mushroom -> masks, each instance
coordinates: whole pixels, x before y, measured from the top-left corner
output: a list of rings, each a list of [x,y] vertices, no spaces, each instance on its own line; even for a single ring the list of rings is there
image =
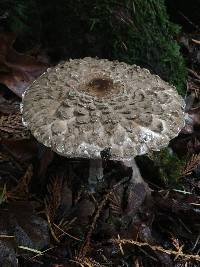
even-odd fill
[[[129,65],[122,62],[87,57],[82,59],[75,59],[67,61],[49,69],[34,82],[24,93],[22,103],[23,121],[37,140],[57,153],[67,157],[89,158],[91,162],[89,181],[95,176],[99,177],[103,176],[101,164],[101,152],[105,149],[109,149],[111,160],[121,161],[127,166],[133,168],[133,178],[136,184],[143,181],[134,159],[136,155],[141,155],[151,151],[157,151],[168,145],[169,141],[176,136],[184,126],[184,101],[178,94],[175,88],[156,75],[152,75],[148,70],[135,65]]]

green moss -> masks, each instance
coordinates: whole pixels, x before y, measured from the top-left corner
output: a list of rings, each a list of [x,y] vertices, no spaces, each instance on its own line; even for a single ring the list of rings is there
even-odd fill
[[[158,172],[158,178],[166,185],[174,186],[178,187],[181,185],[180,180],[182,171],[185,165],[185,160],[183,159],[178,158],[176,154],[169,148],[165,148],[158,152],[154,152],[148,156],[153,161],[154,165]]]
[[[77,0],[33,0],[29,1],[21,0],[13,1],[15,0],[2,0],[5,2],[11,2],[14,4],[10,8],[12,14],[10,18],[11,29],[23,28],[18,26],[21,22],[23,26],[27,23],[30,27],[28,32],[24,27],[24,34],[34,41],[35,35],[40,40],[43,46],[51,52],[51,57],[57,61],[64,58],[75,58],[87,56],[97,56],[102,58],[117,59],[131,64],[135,63],[149,69],[163,78],[176,86],[179,93],[184,94],[186,75],[186,70],[184,61],[179,51],[179,47],[175,39],[180,31],[179,27],[169,21],[164,2],[164,0],[89,0],[85,1]],[[32,38],[29,37],[32,33]]]
[[[135,10],[133,15],[128,18],[132,23],[128,22],[123,24],[121,23],[115,32],[116,40],[118,35],[120,36],[115,47],[114,53],[116,58],[119,58],[130,63],[135,63],[151,69],[155,73],[176,86],[179,93],[184,94],[186,75],[186,70],[184,61],[179,51],[179,47],[175,39],[180,30],[178,26],[170,22],[165,8],[164,1],[160,0],[134,0]],[[122,49],[124,45],[127,49]]]
[[[44,36],[47,36],[45,43],[51,46],[57,46],[59,50],[65,44],[68,57],[96,56],[120,60],[131,64],[135,63],[149,69],[163,78],[176,86],[179,93],[184,94],[186,75],[186,70],[184,61],[179,51],[179,47],[175,39],[180,30],[178,26],[170,22],[166,10],[163,0],[133,0],[135,1],[123,0],[119,1],[113,0],[109,0],[67,1],[60,0],[56,1],[42,1],[40,9],[42,13],[44,30]],[[50,34],[52,32],[57,34]]]

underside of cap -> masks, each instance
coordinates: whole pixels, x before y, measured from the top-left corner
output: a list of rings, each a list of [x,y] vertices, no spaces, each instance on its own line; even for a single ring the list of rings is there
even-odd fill
[[[130,159],[138,155],[146,153],[150,150],[158,150],[168,145],[169,141],[177,135],[184,125],[184,101],[178,94],[175,88],[167,83],[157,76],[150,74],[150,72],[135,65],[129,65],[125,63],[116,61],[109,61],[105,59],[87,58],[82,59],[77,59],[68,61],[50,69],[36,80],[25,92],[22,103],[23,109],[23,122],[27,126],[38,141],[49,147],[58,154],[69,157],[97,158],[101,157],[100,152],[109,147],[111,159],[116,160]]]

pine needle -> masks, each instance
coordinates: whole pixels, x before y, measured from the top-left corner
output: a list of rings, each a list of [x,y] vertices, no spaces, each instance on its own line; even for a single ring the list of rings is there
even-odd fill
[[[58,227],[58,231],[59,229],[63,234],[61,235],[66,235],[72,238],[73,239],[74,239],[78,241],[82,241],[82,240],[78,238],[73,236],[65,231],[64,230],[54,223],[53,224],[57,229]]]
[[[200,163],[200,153],[198,154],[193,154],[191,158],[186,164],[183,171],[182,172],[181,177],[187,176],[191,174],[193,170],[195,170]]]
[[[52,223],[53,222],[56,212],[56,211],[60,205],[61,201],[63,177],[57,176],[53,178],[48,186],[47,191],[48,189],[48,196],[45,198],[46,214],[48,214],[49,219]]]
[[[39,250],[24,246],[18,246],[18,248],[31,252],[32,252],[38,255],[43,255],[43,252]]]

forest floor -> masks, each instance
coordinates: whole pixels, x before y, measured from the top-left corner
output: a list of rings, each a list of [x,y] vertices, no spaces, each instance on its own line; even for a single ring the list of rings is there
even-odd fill
[[[87,185],[89,160],[69,159],[57,155],[37,142],[26,128],[22,124],[20,109],[21,96],[25,88],[51,65],[49,58],[43,51],[37,50],[24,54],[18,53],[13,47],[15,39],[15,34],[3,32],[0,35],[0,81],[1,85],[0,100],[0,266],[48,266],[55,267],[78,266],[90,267],[101,266],[130,266],[134,267],[177,266],[200,266],[200,73],[199,69],[200,61],[200,31],[188,34],[183,33],[178,37],[182,52],[186,60],[188,69],[187,90],[185,97],[186,103],[186,123],[178,137],[173,140],[168,148],[157,154],[136,159],[142,174],[151,189],[151,195],[147,197],[143,188],[139,187],[132,192],[129,172],[116,162],[104,161],[104,181],[99,183],[95,192],[90,192]]]

